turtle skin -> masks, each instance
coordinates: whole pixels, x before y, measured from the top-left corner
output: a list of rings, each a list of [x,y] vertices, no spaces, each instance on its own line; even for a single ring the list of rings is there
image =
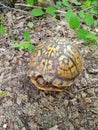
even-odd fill
[[[29,76],[33,84],[39,89],[49,91],[62,91],[68,86],[72,85],[79,75],[81,73],[83,64],[82,60],[82,56],[80,53],[79,49],[77,48],[68,41],[67,39],[63,38],[52,38],[54,39],[43,42],[36,46],[35,50],[34,51],[31,55],[29,66],[30,67]]]

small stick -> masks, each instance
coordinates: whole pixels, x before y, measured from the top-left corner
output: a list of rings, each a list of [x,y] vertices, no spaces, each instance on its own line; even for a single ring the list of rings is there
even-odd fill
[[[31,14],[29,12],[25,11],[24,11],[20,9],[13,8],[0,3],[0,5],[3,7],[0,7],[1,8],[7,8],[8,9],[17,11],[22,12],[26,14]]]

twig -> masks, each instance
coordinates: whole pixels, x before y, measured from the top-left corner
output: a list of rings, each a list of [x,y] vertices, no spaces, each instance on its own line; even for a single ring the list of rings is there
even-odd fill
[[[26,14],[31,14],[29,12],[21,10],[21,9],[12,8],[0,3],[0,5],[4,6],[2,7],[0,7],[1,8],[7,8],[8,9],[17,11],[22,12]],[[45,7],[37,6],[32,5],[34,6],[25,4],[19,3],[14,4],[17,6],[21,6],[35,8],[39,8],[47,10],[46,9]],[[97,7],[98,5],[94,5],[89,7],[85,9],[82,10],[84,11],[88,10],[93,7]],[[66,12],[67,11],[56,10],[56,12],[65,14]]]
[[[85,11],[91,9],[93,7],[97,7],[98,5],[97,3],[97,5],[93,5],[88,7],[89,8],[82,9],[82,11]]]
[[[34,6],[25,4],[18,3],[14,4],[17,6],[21,6],[34,8],[40,8],[46,10],[46,8],[45,7],[37,6],[32,5]],[[65,14],[66,12],[65,11],[57,10],[56,11],[56,12]]]
[[[95,86],[97,83],[96,84],[90,87],[83,88],[77,91],[79,91],[80,92],[91,88],[95,88],[98,87],[98,86]]]
[[[6,9],[17,11],[22,12],[26,14],[31,14],[28,12],[23,10],[10,7],[0,3],[0,5],[3,7],[0,7],[1,8],[8,8]]]
[[[93,113],[98,115],[98,112],[94,110],[91,110]]]
[[[14,4],[17,6],[21,6],[34,8],[39,8],[47,10],[46,9],[45,7],[44,7],[32,5],[30,5],[19,3]],[[85,11],[91,9],[93,7],[97,7],[98,5],[93,5],[85,9],[82,10]],[[56,12],[65,14],[66,12],[67,11],[56,10]],[[78,13],[78,12],[77,11],[77,13]]]

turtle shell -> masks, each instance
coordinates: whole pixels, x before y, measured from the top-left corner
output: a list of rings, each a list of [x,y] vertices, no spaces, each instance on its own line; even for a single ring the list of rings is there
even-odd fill
[[[31,79],[31,80],[36,87],[43,90],[60,91],[64,90],[66,86],[69,86],[73,84],[75,80],[79,75],[82,69],[83,64],[82,63],[82,57],[80,53],[79,49],[78,49],[67,40],[64,38],[54,38],[54,39],[43,42],[36,46],[35,50],[34,51],[31,56],[30,61],[30,65],[29,63],[30,68],[30,72],[29,75]]]

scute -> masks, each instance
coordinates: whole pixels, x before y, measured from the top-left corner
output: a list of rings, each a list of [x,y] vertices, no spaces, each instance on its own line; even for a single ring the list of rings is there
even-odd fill
[[[52,85],[52,89],[55,89],[56,86],[59,89],[63,88],[65,85],[65,87],[70,85],[73,84],[74,80],[77,78],[80,73],[82,69],[83,64],[82,61],[82,57],[78,49],[67,41],[65,38],[55,38],[51,40],[49,40],[46,42],[39,44],[34,51],[31,56],[30,61],[30,69],[32,73],[30,76],[31,78],[35,77],[42,76],[43,79],[46,85],[46,82],[50,88],[51,88]],[[47,88],[47,90],[50,89],[46,87],[44,85],[42,86],[39,85],[38,88],[42,87],[43,88],[40,88],[44,90]],[[54,85],[54,88],[53,87]]]

